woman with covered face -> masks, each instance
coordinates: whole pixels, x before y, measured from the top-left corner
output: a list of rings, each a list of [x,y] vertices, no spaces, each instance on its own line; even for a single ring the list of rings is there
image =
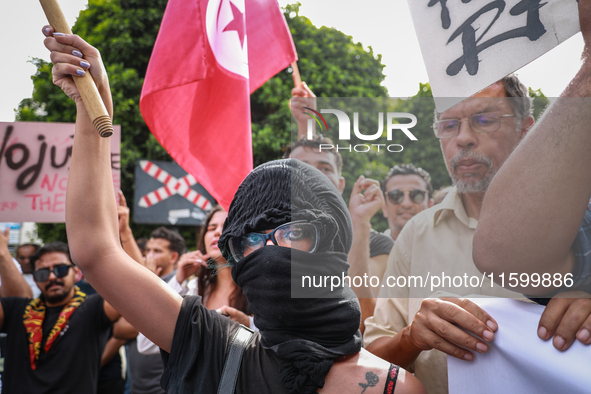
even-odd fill
[[[348,265],[346,260],[352,238],[351,220],[346,206],[334,187],[317,169],[295,160],[283,160],[265,164],[252,171],[239,188],[231,205],[218,245],[231,268],[232,277],[243,290],[260,331],[251,337],[244,351],[236,383],[235,393],[391,393],[424,392],[422,386],[411,374],[363,350],[359,331],[360,315],[359,305],[349,288],[340,288],[337,293],[325,298],[292,298],[292,278],[317,272],[336,273],[346,272]],[[108,79],[97,50],[76,36],[53,34],[52,27],[43,28],[46,47],[51,51],[54,83],[75,101],[78,112],[66,202],[66,222],[72,257],[94,288],[133,325],[163,349],[164,371],[162,385],[170,393],[217,393],[228,350],[239,325],[202,305],[201,297],[187,297],[183,299],[146,268],[135,262],[122,250],[119,242],[117,212],[111,176],[109,140],[99,138],[72,79],[84,72],[90,72],[110,114],[113,108]],[[309,293],[295,296],[325,296],[300,287]],[[83,59],[73,54],[73,50],[83,54]]]

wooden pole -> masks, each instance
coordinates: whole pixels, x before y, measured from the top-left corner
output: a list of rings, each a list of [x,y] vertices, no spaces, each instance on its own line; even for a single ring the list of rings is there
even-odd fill
[[[291,62],[293,80],[294,82],[294,86],[297,87],[301,87],[302,83],[301,78],[299,71],[298,64],[297,66],[297,61]]]
[[[101,137],[110,137],[113,133],[113,128],[111,119],[101,98],[90,72],[86,72],[85,76],[73,78],[90,117],[96,129]],[[72,34],[57,0],[40,0],[41,5],[50,24],[56,32],[67,34]]]

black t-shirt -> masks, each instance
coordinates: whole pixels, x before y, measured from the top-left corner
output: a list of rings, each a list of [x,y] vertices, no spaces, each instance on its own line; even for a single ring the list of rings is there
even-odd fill
[[[108,338],[111,323],[104,312],[102,298],[97,295],[90,296],[75,310],[48,352],[46,353],[42,347],[35,371],[31,369],[29,348],[26,331],[23,322],[23,314],[30,299],[10,297],[0,299],[4,313],[4,320],[2,331],[8,334],[5,358],[5,367],[3,377],[3,391],[7,393],[39,394],[44,393],[58,394],[63,393],[96,393],[101,356]],[[43,345],[62,308],[47,308],[43,326]]]
[[[394,245],[394,240],[389,236],[387,236],[372,229],[370,229],[370,258],[379,255],[389,255],[391,250]]]
[[[235,333],[238,329],[239,324],[203,307],[199,296],[187,296],[184,300],[176,325],[170,354],[161,351],[164,368],[161,384],[169,394],[204,393],[217,393],[218,388],[226,357]],[[260,335],[257,331],[253,336],[244,352],[236,387],[235,394],[281,394],[286,392],[281,383],[279,375],[279,367],[274,356],[260,345]]]

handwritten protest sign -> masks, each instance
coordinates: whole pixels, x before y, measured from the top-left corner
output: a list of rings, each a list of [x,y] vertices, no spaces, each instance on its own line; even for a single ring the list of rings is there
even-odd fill
[[[408,0],[416,32],[421,48],[438,112],[440,112],[483,89],[545,53],[579,31],[577,0],[487,0],[483,1],[463,0]]]
[[[71,157],[75,125],[67,123],[21,122],[0,122],[0,222],[65,222],[65,202],[66,188]],[[110,137],[111,147],[111,160],[113,179],[115,190],[120,189],[120,126],[115,126],[114,134]]]
[[[136,166],[135,173],[134,220],[137,223],[185,225],[202,225],[208,213],[216,202],[213,198],[196,179],[175,162],[140,160]]]

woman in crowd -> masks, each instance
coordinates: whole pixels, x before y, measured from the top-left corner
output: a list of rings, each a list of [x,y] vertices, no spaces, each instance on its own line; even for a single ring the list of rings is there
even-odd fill
[[[240,287],[236,285],[231,275],[231,271],[218,246],[218,240],[222,232],[227,213],[219,204],[209,212],[204,222],[202,229],[198,235],[196,251],[187,253],[181,257],[178,265],[176,277],[179,283],[181,283],[195,273],[198,284],[197,289],[198,293],[203,299],[202,303],[206,308],[215,310],[248,327],[254,328],[248,310],[248,303]]]
[[[352,242],[351,220],[346,206],[334,187],[324,175],[314,168],[296,160],[289,159],[265,164],[252,171],[239,188],[230,208],[219,245],[224,257],[232,266],[232,278],[243,289],[260,332],[253,335],[244,352],[236,384],[236,393],[363,393],[368,394],[425,392],[419,382],[411,375],[361,349],[359,304],[349,288],[342,289],[338,297],[314,299],[290,297],[291,270],[319,268],[335,272],[347,270],[346,257]],[[76,131],[67,192],[66,223],[72,258],[96,290],[132,324],[166,352],[163,356],[165,367],[162,383],[168,393],[217,392],[228,347],[240,325],[202,306],[201,297],[182,298],[144,267],[132,260],[123,250],[119,242],[117,215],[111,176],[109,140],[98,137],[72,78],[90,71],[110,115],[113,109],[108,79],[97,50],[75,35],[55,34],[49,26],[43,29],[53,64],[53,80],[77,105]],[[73,50],[82,53],[84,61],[72,54]]]

